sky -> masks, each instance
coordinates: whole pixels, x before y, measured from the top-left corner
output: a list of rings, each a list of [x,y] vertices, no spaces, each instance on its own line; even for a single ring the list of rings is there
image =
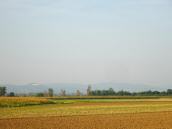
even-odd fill
[[[0,0],[0,83],[11,83],[15,84],[30,83],[91,83],[108,82],[137,83],[155,85],[172,85],[172,4],[171,0],[86,0]]]

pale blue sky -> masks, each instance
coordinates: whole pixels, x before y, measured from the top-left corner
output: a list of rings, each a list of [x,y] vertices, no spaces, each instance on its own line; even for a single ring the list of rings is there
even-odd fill
[[[73,82],[82,83],[111,82],[140,83],[156,85],[172,84],[172,4],[171,0],[0,0],[0,82],[5,83],[29,83],[33,82],[42,83],[55,83],[62,82],[69,83]]]

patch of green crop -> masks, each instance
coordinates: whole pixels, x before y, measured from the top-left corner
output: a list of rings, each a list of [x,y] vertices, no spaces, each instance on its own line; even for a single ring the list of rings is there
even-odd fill
[[[54,102],[45,98],[41,98],[27,97],[0,97],[0,108],[19,107],[27,106],[36,105],[49,104],[53,104]]]
[[[62,101],[62,103],[60,103],[49,105],[42,105],[32,106],[22,107],[4,108],[0,108],[0,118],[12,118],[29,117],[33,117],[52,116],[64,116],[83,115],[87,115],[102,114],[106,114],[125,113],[132,113],[151,112],[168,111],[172,111],[172,103],[171,101],[167,102],[168,101],[163,101],[155,103],[151,103],[146,101],[140,102],[133,101],[131,105],[131,103],[126,101],[125,104],[125,105],[122,103],[114,104],[104,103],[100,105],[98,104],[84,104],[84,102],[80,105],[81,104],[76,104],[72,101],[70,100],[68,101]],[[69,104],[63,104],[64,102]]]

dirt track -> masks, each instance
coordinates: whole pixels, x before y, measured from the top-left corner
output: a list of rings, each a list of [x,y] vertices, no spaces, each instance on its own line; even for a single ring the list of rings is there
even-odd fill
[[[81,116],[77,116],[57,117],[53,117],[25,118],[5,119],[1,119],[0,122],[0,129],[172,129],[172,112],[158,112],[156,113],[148,113],[128,114],[124,114],[104,115],[97,115]]]

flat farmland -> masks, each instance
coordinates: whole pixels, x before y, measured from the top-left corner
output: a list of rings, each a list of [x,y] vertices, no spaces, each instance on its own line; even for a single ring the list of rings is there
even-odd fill
[[[81,100],[83,99],[69,100],[47,99],[46,103],[35,105],[31,105],[15,107],[9,106],[11,107],[0,107],[0,129],[24,129],[22,128],[29,129],[172,129],[172,98],[159,98],[157,99],[91,99],[87,99]]]
[[[153,113],[135,113],[123,114],[103,115],[96,115],[76,116],[72,116],[58,117],[60,116],[52,117],[42,117],[24,118],[4,119],[0,119],[0,125],[1,129],[172,129],[172,112],[157,112]]]

